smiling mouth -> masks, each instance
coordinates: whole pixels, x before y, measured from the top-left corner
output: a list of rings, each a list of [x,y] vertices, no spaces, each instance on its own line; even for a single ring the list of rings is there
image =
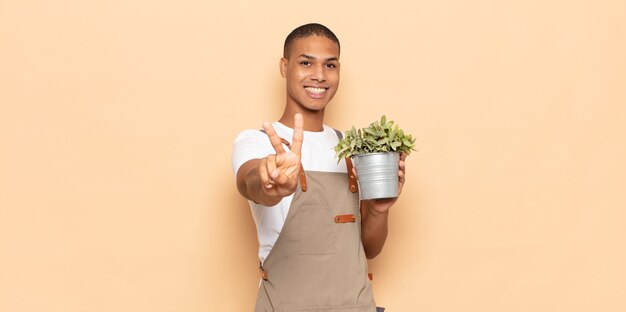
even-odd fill
[[[327,90],[328,88],[309,87],[305,87],[305,89],[309,92],[313,94],[321,94]]]

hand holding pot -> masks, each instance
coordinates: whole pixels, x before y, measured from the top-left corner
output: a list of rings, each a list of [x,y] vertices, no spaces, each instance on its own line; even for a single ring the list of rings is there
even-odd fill
[[[276,133],[270,122],[264,122],[263,127],[267,135],[276,154],[267,156],[261,160],[258,167],[261,178],[261,183],[263,192],[270,196],[278,196],[282,197],[287,196],[295,192],[297,185],[298,178],[301,168],[300,156],[303,139],[303,118],[301,114],[295,114],[294,119],[294,131],[290,151],[286,151],[283,147],[283,143]]]

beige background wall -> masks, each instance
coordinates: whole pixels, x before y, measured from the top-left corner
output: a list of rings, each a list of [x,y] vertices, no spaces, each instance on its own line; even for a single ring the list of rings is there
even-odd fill
[[[419,151],[408,159],[408,181],[403,196],[392,212],[390,236],[382,255],[371,262],[378,302],[393,311],[626,311],[626,160],[626,4],[622,1],[421,1],[349,2],[177,1],[67,1],[0,0],[0,311],[252,311],[258,281],[254,225],[245,202],[237,195],[230,167],[231,142],[242,128],[259,128],[262,121],[277,119],[284,103],[284,86],[277,67],[285,35],[304,22],[319,21],[331,27],[342,40],[342,85],[327,114],[329,124],[342,129],[365,125],[384,113],[418,138]]]

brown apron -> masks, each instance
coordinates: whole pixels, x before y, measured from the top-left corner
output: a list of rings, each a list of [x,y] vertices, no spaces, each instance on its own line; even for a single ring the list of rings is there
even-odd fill
[[[366,258],[361,240],[361,223],[358,198],[358,194],[350,191],[347,185],[348,180],[347,173],[306,171],[306,178],[301,177],[300,186],[307,186],[304,191],[299,187],[295,193],[281,233],[261,268],[263,278],[260,287],[255,308],[255,312],[278,311],[337,311],[372,312],[376,310],[369,278]]]

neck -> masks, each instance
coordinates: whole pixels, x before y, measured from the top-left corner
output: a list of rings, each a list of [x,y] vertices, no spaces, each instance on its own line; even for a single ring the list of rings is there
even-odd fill
[[[279,121],[287,127],[294,128],[294,114],[298,113],[302,114],[304,123],[304,131],[319,132],[323,131],[324,110],[315,111],[298,109],[299,110],[290,109],[286,107]]]

